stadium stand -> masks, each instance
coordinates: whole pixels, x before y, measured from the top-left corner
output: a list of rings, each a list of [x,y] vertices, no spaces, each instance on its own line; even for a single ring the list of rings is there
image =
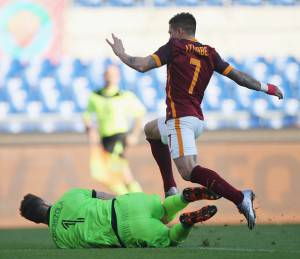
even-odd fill
[[[26,63],[13,59],[13,60],[0,60],[0,131],[13,133],[39,131],[39,132],[84,131],[81,115],[86,107],[90,91],[101,88],[103,84],[102,76],[105,67],[110,63],[109,59],[86,61],[78,59],[64,59],[59,63],[54,63],[47,59]],[[239,69],[246,71],[262,81],[275,83],[283,88],[285,98],[279,102],[277,98],[236,86],[231,80],[216,74],[212,78],[202,105],[206,116],[207,128],[212,129],[236,128],[245,129],[262,127],[279,128],[299,126],[300,116],[300,61],[293,57],[275,58],[271,60],[259,56],[252,59],[240,60],[229,57],[229,62]],[[124,65],[120,65],[122,74],[121,89],[127,89],[135,92],[148,109],[149,114],[164,115],[164,104],[165,68],[156,69],[144,74],[139,73]]]

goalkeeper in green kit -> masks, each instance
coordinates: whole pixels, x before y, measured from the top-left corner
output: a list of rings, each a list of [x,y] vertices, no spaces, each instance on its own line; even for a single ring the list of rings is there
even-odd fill
[[[181,214],[179,221],[181,222],[171,227],[164,225],[175,218],[176,214],[187,206],[189,202],[205,199],[212,200],[219,199],[220,196],[203,187],[185,188],[182,193],[168,197],[162,202],[158,195],[150,195],[143,193],[132,193],[115,197],[112,195],[93,190],[81,189],[72,189],[64,194],[61,198],[52,205],[47,204],[44,200],[32,194],[27,194],[21,202],[20,211],[21,215],[27,219],[36,223],[43,223],[48,225],[54,242],[58,248],[93,248],[116,247],[162,247],[175,246],[185,240],[188,236],[194,224],[205,221],[212,217],[218,211],[215,206],[206,206],[197,211]]]

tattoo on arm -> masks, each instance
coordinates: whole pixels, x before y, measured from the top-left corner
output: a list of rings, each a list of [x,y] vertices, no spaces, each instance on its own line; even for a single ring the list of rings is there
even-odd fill
[[[143,57],[135,57],[125,54],[122,56],[120,56],[120,59],[126,64],[132,68],[140,72],[145,72],[151,69],[156,67],[156,64],[154,60],[151,56]]]
[[[251,89],[259,91],[261,88],[261,83],[249,75],[243,72],[234,69],[226,76],[236,82],[238,85]]]
[[[156,64],[153,58],[151,57],[149,57],[148,64],[147,64],[149,69],[155,68],[156,66]]]
[[[129,61],[130,64],[134,64],[136,60],[136,57],[129,57],[128,61]]]

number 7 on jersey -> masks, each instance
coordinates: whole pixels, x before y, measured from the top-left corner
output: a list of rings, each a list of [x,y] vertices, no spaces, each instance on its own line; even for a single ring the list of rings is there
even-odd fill
[[[195,69],[192,81],[189,87],[189,94],[192,94],[195,86],[197,82],[201,67],[201,61],[195,58],[190,58],[190,63],[191,65],[195,65],[196,66]]]

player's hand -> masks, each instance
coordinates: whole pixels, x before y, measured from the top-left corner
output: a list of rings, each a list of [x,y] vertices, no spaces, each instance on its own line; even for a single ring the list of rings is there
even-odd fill
[[[111,40],[106,39],[107,43],[109,44],[116,55],[119,56],[123,54],[124,52],[125,54],[125,50],[123,45],[122,40],[117,37],[112,33],[112,36],[113,42],[109,41]]]
[[[280,99],[283,99],[283,94],[281,90],[280,91],[279,87],[275,86],[276,85],[270,84],[268,83],[267,85],[268,89],[266,93],[270,95],[272,95],[276,96]]]

